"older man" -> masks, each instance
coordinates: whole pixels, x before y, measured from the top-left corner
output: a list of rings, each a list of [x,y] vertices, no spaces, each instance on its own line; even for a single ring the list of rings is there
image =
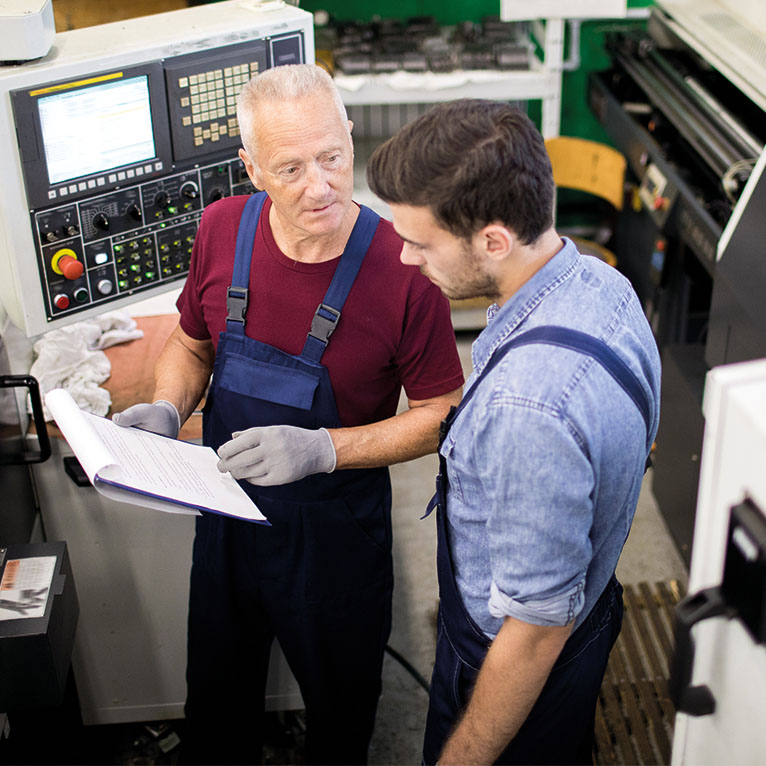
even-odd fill
[[[332,80],[317,66],[299,65],[270,69],[254,78],[239,95],[238,114],[244,148],[239,152],[254,185],[266,193],[223,199],[205,210],[195,242],[189,278],[179,300],[180,320],[157,365],[154,403],[137,405],[115,419],[172,436],[198,403],[213,373],[204,412],[204,442],[218,450],[221,468],[239,480],[272,524],[269,528],[212,515],[200,516],[195,539],[190,597],[186,758],[204,762],[259,762],[264,690],[270,646],[276,634],[301,689],[307,712],[306,763],[365,763],[379,694],[383,654],[390,628],[392,579],[389,465],[436,450],[439,421],[459,398],[463,379],[446,301],[415,267],[400,264],[401,241],[389,223],[353,201],[353,149],[350,123]],[[397,415],[400,388],[404,387],[410,407]]]

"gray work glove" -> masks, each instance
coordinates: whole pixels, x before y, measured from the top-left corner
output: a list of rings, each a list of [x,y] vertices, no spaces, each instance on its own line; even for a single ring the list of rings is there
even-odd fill
[[[124,427],[133,427],[176,439],[180,430],[180,417],[176,408],[171,402],[164,400],[158,400],[153,403],[141,403],[134,405],[119,413],[115,413],[112,417],[113,422]]]
[[[222,472],[230,472],[234,478],[247,481],[254,485],[269,486],[291,483],[311,474],[334,472],[336,465],[336,453],[330,434],[326,429],[311,430],[285,425],[257,427],[232,434],[233,438],[218,449],[219,460],[218,469]]]

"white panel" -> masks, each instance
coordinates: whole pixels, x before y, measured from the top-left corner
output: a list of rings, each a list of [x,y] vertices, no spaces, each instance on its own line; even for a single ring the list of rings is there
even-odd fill
[[[568,18],[577,19],[620,17],[626,16],[626,0],[538,0],[534,3],[527,0],[501,0],[501,8],[500,15],[502,20],[517,20],[550,19],[555,18],[564,19]]]
[[[708,373],[703,407],[706,419],[702,456],[700,485],[689,586],[690,593],[720,584],[723,571],[730,508],[748,496],[762,509],[766,509],[766,474],[763,469],[766,452],[766,360],[721,366]],[[693,717],[680,713],[676,717],[672,764],[693,766],[731,764],[746,766],[762,764],[766,745],[766,715],[763,704],[766,693],[766,647],[756,646],[739,621],[716,618],[695,626],[692,633],[696,649],[692,683],[707,685],[715,698],[716,710],[711,716]]]
[[[55,34],[55,25],[52,0],[6,0],[0,3],[0,56],[1,60],[18,61],[35,59],[47,54],[53,42]]]
[[[744,4],[739,2],[726,4],[717,0],[660,0],[657,5],[670,16],[669,25],[678,35],[762,108],[766,110],[766,5],[760,0],[751,0]]]

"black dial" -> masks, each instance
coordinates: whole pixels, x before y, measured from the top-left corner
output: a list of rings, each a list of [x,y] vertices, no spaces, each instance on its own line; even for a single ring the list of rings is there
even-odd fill
[[[188,199],[196,199],[199,195],[199,191],[197,185],[191,182],[182,185],[180,192],[182,196]]]
[[[93,219],[93,225],[98,229],[104,231],[108,231],[110,228],[110,222],[108,217],[105,213],[101,212],[96,214]]]
[[[155,197],[155,204],[160,208],[164,209],[168,207],[170,203],[170,198],[168,194],[164,191],[160,191]]]

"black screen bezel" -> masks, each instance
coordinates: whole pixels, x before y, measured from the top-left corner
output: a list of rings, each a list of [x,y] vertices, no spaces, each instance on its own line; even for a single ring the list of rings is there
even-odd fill
[[[125,178],[109,183],[108,176],[151,165],[152,171],[143,173],[143,179],[166,173],[173,167],[163,66],[160,60],[134,66],[117,68],[52,82],[37,84],[33,87],[12,91],[10,95],[15,119],[18,143],[28,202],[31,209],[38,209],[65,201],[73,201],[94,195],[94,186],[88,182],[99,182],[98,191],[107,191],[129,183]],[[68,86],[73,90],[97,87],[115,79],[115,73],[125,80],[140,76],[147,76],[155,152],[155,157],[119,167],[85,175],[57,183],[51,183],[44,149],[38,99],[51,95],[51,89],[62,90]],[[70,187],[85,184],[85,188],[71,191]],[[68,194],[62,196],[58,191],[65,186]]]

